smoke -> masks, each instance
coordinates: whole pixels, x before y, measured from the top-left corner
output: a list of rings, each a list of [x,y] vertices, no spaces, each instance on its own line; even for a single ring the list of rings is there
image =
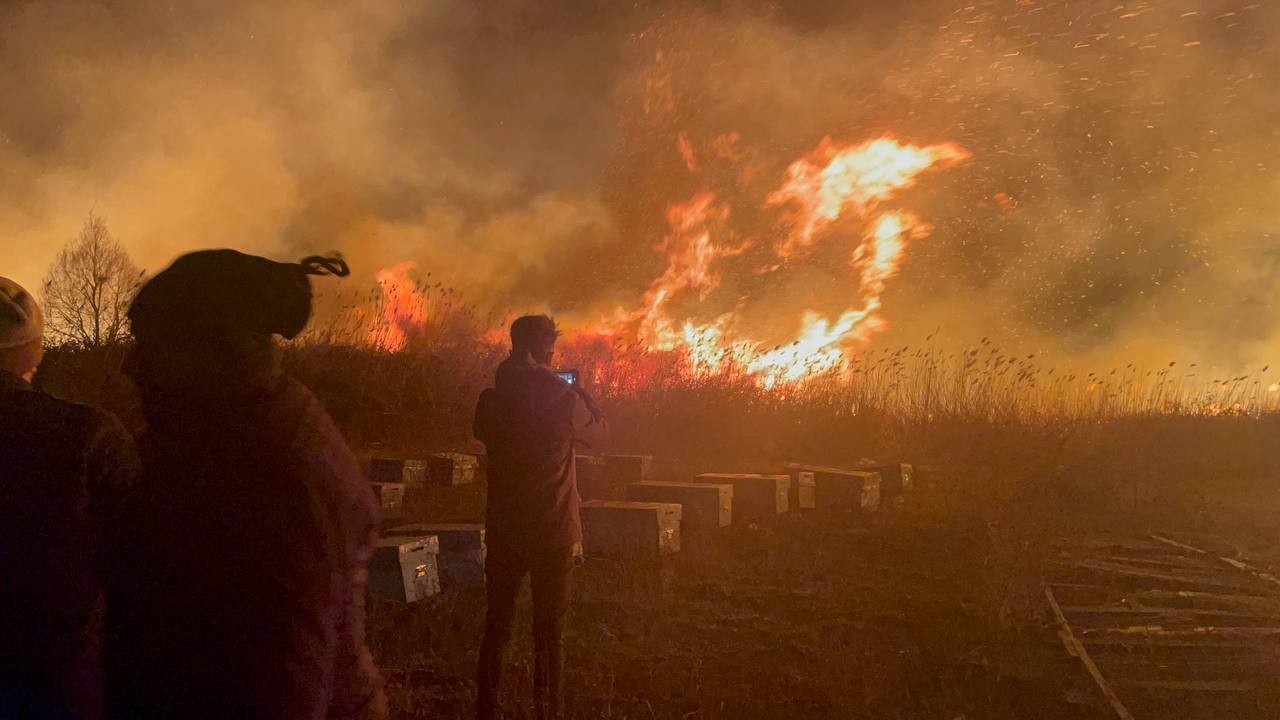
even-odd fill
[[[1280,209],[1280,9],[1269,3],[1215,2],[756,3],[468,3],[410,3],[13,3],[0,10],[0,231],[6,247],[4,273],[31,285],[92,208],[103,215],[140,265],[155,269],[190,248],[228,245],[281,258],[341,248],[366,283],[379,268],[410,259],[484,308],[549,310],[582,323],[632,309],[667,261],[653,249],[667,232],[666,207],[709,191],[732,209],[720,242],[766,248],[778,239],[778,211],[765,203],[791,163],[829,137],[852,144],[887,132],[920,144],[955,142],[973,155],[964,164],[931,173],[893,202],[935,227],[930,236],[912,241],[882,300],[889,342],[915,342],[941,328],[941,339],[961,345],[989,335],[1008,348],[1101,363],[1178,360],[1233,366],[1267,362],[1280,345],[1277,319]],[[829,313],[856,303],[859,290],[845,252],[865,230],[852,221],[827,229],[836,250],[766,277],[752,271],[759,258],[745,251],[726,264],[716,291],[684,303],[683,313],[706,320],[735,309],[760,338],[786,337],[805,308]]]

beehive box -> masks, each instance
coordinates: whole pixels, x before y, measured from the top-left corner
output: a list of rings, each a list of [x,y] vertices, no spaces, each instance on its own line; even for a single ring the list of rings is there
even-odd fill
[[[409,603],[418,601],[437,594],[440,590],[437,560],[439,549],[436,537],[431,535],[419,537],[388,537],[379,540],[369,564],[368,590],[371,596],[383,599]]]
[[[447,523],[418,523],[390,528],[383,533],[383,537],[415,537],[436,536],[439,550],[438,567],[442,588],[455,589],[483,587],[485,579],[484,566],[487,548],[485,541],[485,526],[481,524]]]
[[[788,502],[790,511],[799,511],[816,509],[816,484],[815,473],[811,470],[789,465],[783,470],[791,479]]]
[[[374,458],[369,461],[369,479],[374,482],[395,483],[403,483],[408,489],[415,489],[425,486],[427,479],[427,462],[423,460],[388,458]]]
[[[680,550],[680,524],[682,509],[679,504],[665,503],[614,501],[586,501],[580,506],[583,529],[583,549],[586,554],[598,556],[653,558],[676,553]]]
[[[849,470],[831,467],[793,463],[787,466],[788,472],[812,472],[814,479],[814,497],[815,507],[825,509],[857,509],[867,512],[874,512],[879,507],[881,490],[881,479],[877,473],[860,470]]]
[[[603,474],[609,483],[621,492],[630,484],[646,481],[652,479],[652,456],[644,455],[607,454],[602,456],[604,465]]]
[[[788,475],[779,474],[704,473],[697,476],[695,481],[705,484],[730,484],[733,488],[733,515],[736,522],[766,521],[788,511],[791,480]]]
[[[720,528],[729,526],[732,521],[733,486],[729,484],[662,482],[648,481],[630,485],[627,489],[627,500],[635,501],[679,504],[682,508],[681,525],[682,540],[688,541],[692,538],[705,539]]]
[[[477,456],[468,454],[451,452],[433,454],[427,463],[427,477],[432,484],[440,486],[451,487],[473,483],[477,477],[479,465],[479,460]]]
[[[391,519],[403,517],[404,512],[405,484],[397,482],[371,482],[370,484],[379,502],[381,512],[383,519]]]
[[[624,486],[616,486],[606,475],[604,471],[604,458],[597,456],[578,455],[575,460],[577,485],[580,497],[585,500],[617,500],[622,499]]]
[[[913,469],[911,465],[906,463],[895,463],[891,464],[859,466],[855,469],[879,473],[881,480],[881,497],[894,498],[900,496],[913,489]]]

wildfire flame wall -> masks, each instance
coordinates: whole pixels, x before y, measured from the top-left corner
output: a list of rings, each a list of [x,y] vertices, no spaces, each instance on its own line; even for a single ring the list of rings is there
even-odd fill
[[[570,322],[628,334],[652,345],[709,343],[717,356],[785,367],[771,348],[800,339],[815,357],[841,343],[916,341],[942,327],[942,339],[961,345],[991,335],[1010,348],[1104,362],[1178,359],[1231,366],[1266,361],[1277,346],[1277,229],[1280,225],[1280,7],[1259,2],[1010,2],[981,3],[639,3],[346,3],[13,3],[0,14],[0,226],[6,273],[34,286],[57,249],[95,208],[140,262],[153,269],[192,247],[233,246],[281,257],[340,247],[370,285],[377,273],[411,261],[483,308],[551,310]]]

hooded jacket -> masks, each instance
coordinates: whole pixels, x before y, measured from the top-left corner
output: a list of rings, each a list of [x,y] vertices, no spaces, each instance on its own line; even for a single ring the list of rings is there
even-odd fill
[[[478,402],[474,426],[475,437],[485,444],[489,460],[486,531],[497,540],[552,549],[572,547],[581,541],[580,499],[576,483],[575,448],[597,446],[608,433],[604,419],[594,419],[583,400],[573,388],[551,370],[535,363],[527,353],[512,355],[498,367],[494,387],[484,391]]]
[[[153,422],[140,444],[144,470],[129,546],[131,553],[114,586],[109,653],[115,717],[140,720],[155,718],[297,720],[376,718],[381,683],[365,641],[364,587],[378,519],[377,507],[359,464],[319,402],[303,385],[285,375],[255,392],[208,399],[205,404],[165,413],[163,423]]]
[[[352,720],[385,716],[385,697],[365,639],[364,589],[378,521],[377,505],[360,465],[323,407],[306,387],[281,372],[272,334],[294,338],[303,328],[310,313],[311,291],[307,276],[322,270],[345,275],[347,266],[338,259],[310,258],[299,264],[278,263],[226,249],[186,254],[144,285],[129,310],[136,342],[127,369],[138,388],[149,427],[140,444],[144,468],[127,548],[110,587],[107,646],[111,710],[121,720],[158,718],[264,720]]]

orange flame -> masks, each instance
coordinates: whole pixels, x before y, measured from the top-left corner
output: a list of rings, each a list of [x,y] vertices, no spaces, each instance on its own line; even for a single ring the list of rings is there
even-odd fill
[[[920,147],[881,137],[853,146],[839,146],[827,137],[812,153],[790,164],[783,185],[766,197],[766,206],[786,206],[782,219],[787,232],[772,248],[780,263],[764,268],[761,272],[775,272],[817,242],[823,230],[847,214],[868,220],[868,229],[853,251],[849,263],[859,274],[861,307],[847,309],[833,320],[811,311],[805,313],[795,342],[766,351],[750,339],[734,337],[732,313],[710,324],[675,321],[669,314],[670,303],[682,291],[697,290],[700,301],[720,283],[714,267],[716,260],[743,252],[749,245],[728,246],[715,242],[729,220],[730,206],[708,191],[667,209],[672,231],[658,248],[668,256],[668,268],[647,290],[642,308],[631,317],[638,322],[637,338],[647,347],[658,350],[682,350],[694,375],[715,374],[735,369],[748,373],[766,388],[839,369],[846,365],[846,349],[888,326],[880,314],[882,293],[904,260],[908,242],[928,235],[933,228],[908,211],[889,211],[876,215],[877,206],[912,185],[923,171],[967,159],[968,153],[952,143]]]
[[[719,276],[712,271],[712,265],[717,258],[741,252],[741,248],[722,248],[713,243],[712,233],[719,231],[729,216],[729,205],[717,202],[714,193],[699,193],[688,202],[670,206],[667,215],[671,230],[657,249],[668,257],[667,269],[651,283],[643,298],[643,308],[636,315],[639,320],[638,337],[644,344],[655,349],[670,350],[680,344],[681,336],[666,311],[667,304],[682,290],[696,290],[701,300],[719,284]]]
[[[909,210],[880,210],[880,206],[914,184],[921,173],[968,159],[969,153],[952,143],[917,146],[884,135],[855,145],[840,145],[827,137],[811,152],[791,163],[780,186],[765,197],[764,207],[778,213],[782,236],[764,248],[777,259],[758,272],[780,272],[821,241],[838,221],[859,221],[864,227],[848,258],[858,281],[857,301],[833,318],[814,311],[804,312],[795,341],[769,349],[735,331],[737,316],[729,312],[708,323],[674,317],[674,308],[703,302],[722,282],[718,263],[752,248],[751,240],[738,240],[730,227],[731,204],[711,191],[699,192],[686,201],[667,206],[668,233],[656,249],[667,258],[667,267],[648,287],[637,310],[619,312],[615,320],[625,335],[647,350],[671,353],[692,376],[746,377],[759,385],[770,388],[846,368],[852,348],[889,326],[881,314],[882,294],[905,260],[909,243],[927,236],[933,229]],[[377,273],[384,300],[384,324],[370,334],[371,345],[394,351],[405,348],[410,331],[425,326],[427,312],[423,296],[409,275],[415,263],[402,263]],[[613,334],[610,323],[603,323],[575,335],[569,343],[598,348]],[[740,156],[737,132],[717,137],[710,155],[731,161]],[[681,133],[676,144],[690,172],[700,168],[691,141]],[[656,366],[643,358],[632,358],[619,367],[625,375],[646,372]],[[638,378],[612,381],[615,389],[634,386]]]
[[[418,268],[416,263],[411,261],[397,264],[379,271],[376,276],[382,295],[383,322],[370,331],[369,342],[375,347],[393,352],[403,350],[408,343],[410,333],[423,327],[427,321],[426,302],[418,285],[409,274]]]
[[[840,147],[828,137],[809,155],[792,163],[788,169],[786,182],[769,196],[766,202],[771,205],[790,205],[792,230],[776,245],[779,258],[788,259],[814,243],[815,234],[836,220],[850,207],[860,214],[866,214],[898,191],[912,186],[920,173],[939,163],[952,163],[968,158],[968,153],[954,144],[945,144],[922,147],[904,144],[888,136],[874,139],[852,147]]]

